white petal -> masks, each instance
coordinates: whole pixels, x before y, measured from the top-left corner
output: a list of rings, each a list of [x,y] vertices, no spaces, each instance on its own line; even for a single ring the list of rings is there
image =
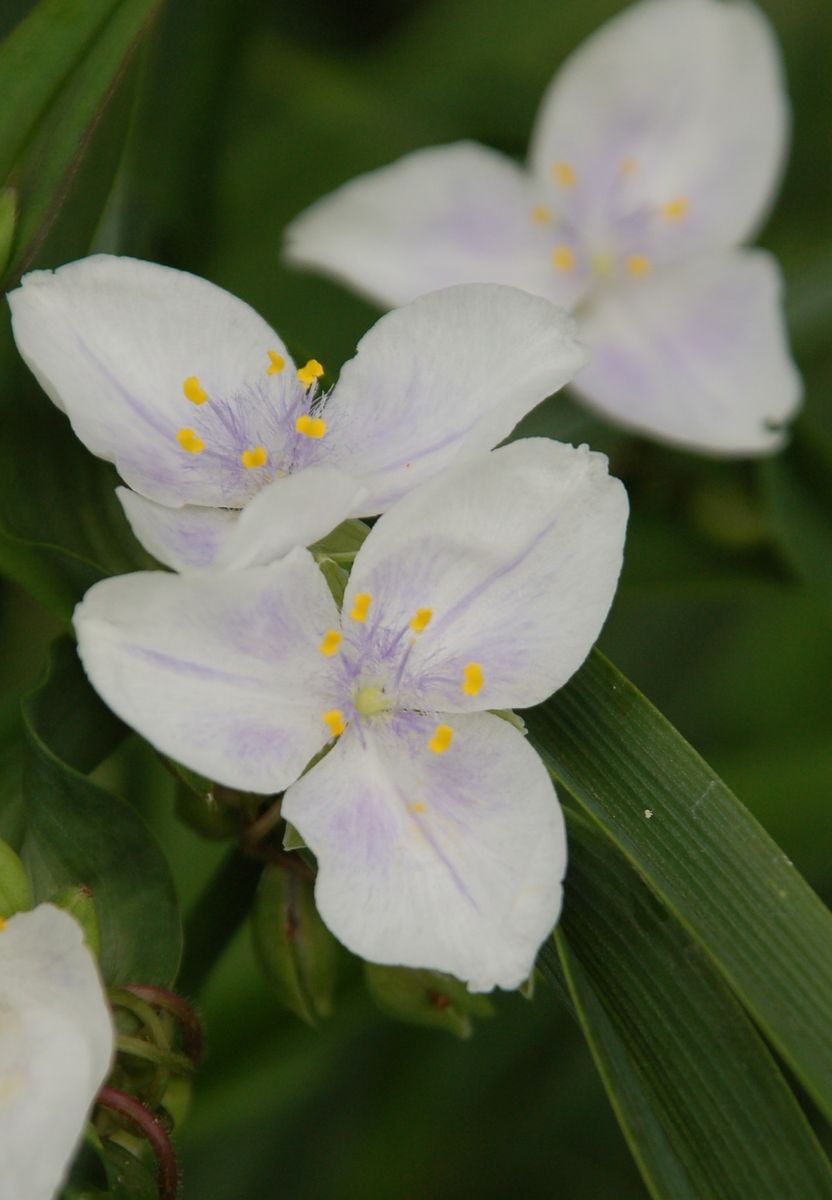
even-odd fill
[[[116,493],[136,538],[158,561],[178,571],[207,568],[211,566],[228,536],[238,523],[240,511],[187,505],[179,508],[173,508],[153,502],[125,487],[118,487]]]
[[[93,586],[76,610],[74,620],[82,662],[92,683],[114,711],[164,753],[221,784],[255,792],[277,792],[293,781],[330,736],[320,716],[332,706],[330,695],[339,665],[317,649],[328,629],[338,626],[337,610],[321,574],[307,551],[296,550],[279,563],[246,571],[201,576],[143,573],[108,579]]]
[[[729,246],[746,238],[755,228],[768,205],[781,173],[788,131],[788,113],[778,49],[768,21],[755,5],[717,0],[644,0],[627,8],[590,37],[562,66],[544,98],[532,140],[531,164],[540,177],[548,176],[554,162],[567,161],[576,173],[579,184],[591,188],[603,165],[630,164],[626,192],[631,203],[656,207],[684,196],[689,206],[685,220],[674,223],[682,253],[709,246]]]
[[[621,565],[628,505],[622,484],[608,475],[605,456],[542,439],[525,439],[448,472],[400,502],[380,519],[356,557],[343,608],[349,613],[357,592],[374,597],[364,634],[371,644],[384,644],[389,632],[404,631],[412,644],[400,682],[397,702],[406,707],[455,711],[528,706],[539,702],[565,683],[586,656],[601,629],[613,597]],[[465,666],[478,663],[485,682],[473,697],[462,690]],[[408,623],[420,607],[430,609],[433,617],[423,632],[411,636]]]
[[[383,317],[362,339],[355,358],[346,364],[325,410],[329,428],[321,446],[328,459],[360,479],[369,490],[358,515],[377,514],[399,497],[452,463],[487,450],[503,440],[526,413],[570,380],[586,361],[585,349],[576,341],[573,321],[544,299],[500,285],[468,284],[432,293]]]
[[[533,212],[539,200],[539,188],[523,168],[496,151],[469,141],[415,151],[390,165],[354,179],[312,205],[288,226],[284,256],[290,262],[324,271],[388,307],[404,304],[427,292],[464,282],[493,282],[515,286],[566,304],[571,302],[570,280],[553,270],[550,259],[552,232],[534,221]]]
[[[624,426],[681,446],[707,452],[745,456],[773,452],[784,443],[783,425],[793,416],[800,403],[802,385],[789,353],[782,316],[780,271],[772,258],[761,251],[734,251],[680,263],[628,287],[606,292],[587,313],[582,329],[594,347],[593,357],[574,385],[591,406]]]
[[[48,904],[13,916],[0,935],[0,1195],[15,1200],[51,1200],[62,1183],[76,1147],[82,1135],[93,1100],[109,1072],[114,1042],[113,1026],[93,957],[83,942],[80,926],[67,914]]]
[[[332,752],[286,793],[283,811],[319,859],[315,901],[326,924],[351,951],[370,961],[446,971],[468,982],[472,991],[517,987],[530,973],[538,947],[558,918],[566,854],[563,819],[552,784],[537,754],[511,725],[487,713],[453,718],[453,742],[445,754],[433,754],[427,745],[437,721],[416,715],[367,731],[363,742],[350,731]]]
[[[283,436],[278,414],[286,391],[299,388],[284,343],[248,305],[208,282],[184,272],[138,260],[99,255],[50,271],[34,271],[9,298],[17,347],[52,400],[68,414],[77,435],[96,455],[115,462],[125,482],[151,499],[176,506],[185,502],[239,506],[255,481],[239,462],[240,450],[264,444],[272,452]],[[206,443],[202,453],[186,453],[176,439],[180,429],[194,429]],[[196,405],[183,394],[184,382],[195,375],[209,399]],[[280,374],[268,375],[269,350],[283,356],[287,365]]]
[[[216,557],[215,566],[224,569],[235,569],[268,563],[282,557],[295,547],[311,545],[328,534],[355,510],[364,494],[364,488],[352,477],[333,467],[323,466],[309,468],[275,481],[258,494],[245,508]]]

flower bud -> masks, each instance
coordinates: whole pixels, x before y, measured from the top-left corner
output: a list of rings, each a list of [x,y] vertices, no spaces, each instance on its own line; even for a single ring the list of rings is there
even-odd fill
[[[264,974],[283,1005],[311,1025],[330,1015],[337,971],[338,945],[322,921],[315,907],[312,882],[271,864],[263,872],[252,914],[252,926],[255,951]]]
[[[34,900],[27,874],[19,857],[8,844],[0,840],[0,918],[8,919],[17,912],[33,908]]]
[[[469,1038],[473,1032],[472,1017],[488,1017],[493,1015],[493,1007],[486,997],[469,993],[465,985],[453,977],[435,971],[365,963],[365,980],[370,995],[382,1011],[403,1022],[444,1030],[462,1039]]]

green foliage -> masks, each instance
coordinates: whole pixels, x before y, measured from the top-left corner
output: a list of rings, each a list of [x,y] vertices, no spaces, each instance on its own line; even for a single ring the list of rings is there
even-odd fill
[[[365,978],[369,993],[382,1011],[399,1020],[450,1033],[462,1039],[470,1038],[474,1031],[473,1017],[487,1017],[493,1015],[492,1005],[486,997],[470,993],[465,986],[453,977],[434,971],[365,963]]]
[[[24,867],[19,857],[5,841],[0,840],[0,919],[6,919],[18,912],[30,909],[33,905],[33,898],[30,884]]]
[[[23,777],[24,829],[21,852],[37,901],[48,900],[80,885],[88,888],[94,899],[100,927],[102,973],[109,984],[136,982],[169,985],[176,976],[181,950],[181,929],[173,883],[162,852],[139,816],[126,804],[89,781],[81,771],[95,764],[120,733],[84,677],[71,642],[63,641],[57,644],[49,677],[24,709],[27,743]]]

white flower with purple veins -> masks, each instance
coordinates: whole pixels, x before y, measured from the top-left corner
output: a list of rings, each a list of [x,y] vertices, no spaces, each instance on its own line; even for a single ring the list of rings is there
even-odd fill
[[[779,181],[787,141],[788,117],[778,50],[766,18],[750,4],[705,0],[643,0],[607,23],[568,59],[546,93],[534,130],[527,170],[489,148],[468,142],[417,151],[393,165],[352,181],[296,219],[287,232],[287,259],[325,270],[386,305],[403,304],[419,294],[452,283],[490,280],[520,287],[573,309],[593,354],[574,385],[587,404],[618,424],[666,441],[705,452],[750,455],[772,452],[784,442],[783,426],[798,408],[802,386],[789,355],[781,314],[779,269],[768,253],[738,248],[757,228]]]
[[[135,535],[158,560],[176,569],[237,568],[271,561],[295,546],[313,544],[349,516],[374,516],[403,494],[453,463],[497,446],[527,412],[570,379],[587,359],[569,318],[546,301],[503,286],[466,285],[437,292],[382,318],[365,336],[329,394],[319,389],[324,367],[315,359],[296,369],[282,340],[250,307],[218,287],[185,272],[127,258],[96,256],[56,270],[31,273],[9,298],[17,347],[52,400],[67,413],[78,436],[92,452],[113,462],[129,487],[117,491]]]
[[[619,575],[627,513],[626,494],[601,455],[540,439],[520,441],[450,470],[402,499],[381,518],[357,554],[340,614],[311,554],[299,548],[272,566],[215,575],[209,588],[196,576],[149,573],[110,579],[93,586],[76,612],[75,622],[84,669],[108,704],[161,750],[222,784],[259,793],[285,792],[282,810],[318,858],[317,903],[324,921],[351,950],[371,961],[447,970],[479,990],[518,986],[531,970],[537,948],[558,917],[566,855],[562,816],[550,778],[539,757],[513,725],[489,711],[537,704],[566,682],[584,659],[603,625]],[[306,771],[311,760],[329,746],[329,753]]]
[[[114,1048],[113,1025],[93,956],[84,944],[81,929],[72,917],[48,903],[0,922],[0,1196],[9,1200],[53,1200],[65,1178],[72,1158],[83,1133],[95,1097],[109,1072]]]

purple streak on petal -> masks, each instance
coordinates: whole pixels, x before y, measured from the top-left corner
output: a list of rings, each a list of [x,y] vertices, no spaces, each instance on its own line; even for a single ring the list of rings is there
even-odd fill
[[[151,662],[164,669],[180,675],[186,675],[196,678],[251,688],[261,691],[268,691],[272,689],[268,681],[256,677],[228,672],[188,661],[145,647],[127,644],[124,648],[124,654]]]

